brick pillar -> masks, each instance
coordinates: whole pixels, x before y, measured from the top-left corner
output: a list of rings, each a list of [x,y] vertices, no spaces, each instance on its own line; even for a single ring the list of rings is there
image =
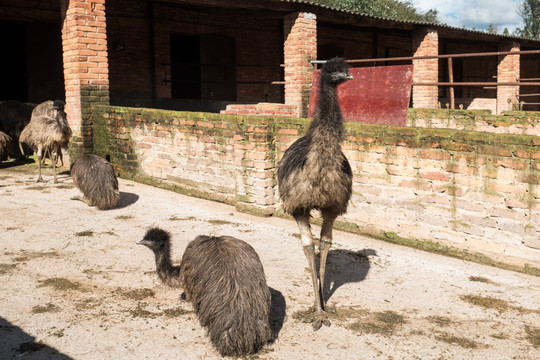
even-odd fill
[[[436,30],[428,29],[422,29],[417,31],[413,35],[413,56],[426,56],[439,55],[438,44],[438,34]],[[413,60],[413,83],[433,83],[438,82],[438,59],[429,59],[425,60]],[[413,108],[436,108],[439,106],[438,99],[438,86],[413,86],[412,98]]]
[[[109,105],[109,85],[105,6],[105,0],[62,0],[61,9],[63,22],[62,29],[63,58],[66,98],[66,111],[69,124],[73,131],[73,135],[70,145],[70,160],[74,161],[82,153],[91,153],[93,149],[93,137],[91,111],[91,106],[95,104]]]
[[[498,57],[497,78],[497,82],[517,82],[520,76],[520,55],[502,55]],[[512,110],[514,105],[518,105],[519,86],[497,86],[497,114],[501,114],[505,111]],[[499,52],[520,51],[520,44],[509,40],[503,40],[499,46]]]
[[[307,116],[307,109],[309,101],[313,72],[314,66],[309,62],[317,58],[317,40],[316,15],[309,13],[293,13],[284,17],[284,34],[285,40],[284,44],[285,82],[285,104],[290,105],[297,106],[297,115],[303,117]]]

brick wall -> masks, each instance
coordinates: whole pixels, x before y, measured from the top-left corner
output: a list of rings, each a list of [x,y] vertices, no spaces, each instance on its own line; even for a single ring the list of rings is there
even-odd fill
[[[413,33],[413,56],[417,57],[426,56],[439,55],[438,32],[430,29],[420,29]],[[428,59],[424,60],[413,60],[413,83],[433,83],[438,82],[438,59]],[[438,108],[438,86],[413,86],[412,97],[413,108]]]
[[[536,112],[524,112],[520,111],[506,112],[501,115],[492,115],[491,111],[487,110],[468,111],[458,110],[428,109],[409,109],[407,120],[407,126],[429,128],[442,128],[460,130],[488,132],[488,133],[529,135],[540,136],[540,115]]]
[[[116,0],[107,2],[107,25],[110,89],[111,103],[133,106],[152,106],[155,85],[153,81],[154,65],[152,61],[152,22],[150,16],[150,7],[149,2],[142,0]]]
[[[191,113],[160,110],[125,108],[114,108],[104,114],[96,113],[96,151],[103,155],[109,154],[117,169],[124,175],[141,175],[180,186],[188,193],[214,200],[233,204],[240,210],[248,210],[262,215],[273,214],[275,200],[273,190],[275,183],[273,179],[275,160],[273,154],[273,118],[258,117],[228,116],[206,113]]]
[[[503,55],[499,57],[499,63],[497,69],[497,81],[503,83],[517,82],[520,77],[520,56],[512,55]],[[499,86],[497,89],[497,114],[503,113],[505,111],[512,110],[518,102],[519,86]],[[519,51],[520,47],[519,43],[506,40],[500,44],[499,51],[503,52],[514,51]]]
[[[297,113],[297,107],[293,105],[289,105],[272,103],[259,103],[257,104],[245,105],[239,104],[227,105],[226,109],[221,111],[220,113],[225,114],[249,115],[266,116],[286,116],[295,117]]]
[[[76,158],[80,152],[91,152],[93,147],[92,132],[93,127],[90,115],[92,104],[109,104],[109,89],[106,24],[105,13],[105,0],[81,1],[71,1],[63,0],[61,5],[63,21],[62,30],[62,37],[66,102],[66,110],[68,121],[73,131],[70,149],[70,156]]]
[[[539,264],[540,256],[540,139],[536,136],[512,135],[502,135],[443,129],[395,128],[379,126],[360,126],[348,126],[349,137],[345,145],[346,153],[354,170],[354,194],[351,202],[353,210],[344,215],[345,219],[368,231],[397,233],[401,237],[434,241],[440,244],[487,254],[503,262],[514,261]]]
[[[353,197],[347,214],[338,220],[350,230],[382,236],[398,236],[430,242],[475,253],[479,252],[506,263],[540,265],[540,141],[538,136],[483,133],[479,132],[346,123],[347,139],[343,147],[354,172]],[[310,120],[294,118],[239,116],[112,107],[96,107],[94,116],[96,125],[96,153],[111,155],[112,162],[123,175],[159,181],[178,186],[187,193],[236,205],[239,209],[264,214],[280,213],[275,176],[275,166],[288,146],[306,131]]]
[[[309,101],[313,72],[313,65],[309,62],[317,58],[317,30],[316,15],[308,13],[294,13],[286,16],[284,20],[284,34],[285,38],[284,45],[285,81],[285,104],[296,106],[298,110],[297,115],[302,117],[307,115],[307,108]]]

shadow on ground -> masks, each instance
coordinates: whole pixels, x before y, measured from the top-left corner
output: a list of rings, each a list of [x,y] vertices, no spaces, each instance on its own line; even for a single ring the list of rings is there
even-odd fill
[[[352,283],[363,281],[366,277],[371,266],[369,256],[377,256],[376,251],[372,249],[365,249],[358,251],[354,251],[338,249],[329,251],[327,261],[326,268],[325,283],[323,289],[323,295],[326,303],[341,285]],[[319,268],[319,259],[317,256],[316,266]]]
[[[28,334],[19,327],[12,324],[0,316],[0,359],[6,360],[17,359],[53,360],[71,360],[72,358],[47,345],[36,341],[36,338]]]
[[[116,206],[115,205],[115,209],[119,209],[127,207],[133,204],[138,201],[139,197],[139,195],[132,193],[124,192],[120,192],[120,198]]]
[[[35,163],[35,160],[31,158],[25,158],[21,157],[21,158],[14,159],[14,160],[0,161],[0,169],[4,169],[11,168],[18,166],[31,164]]]
[[[275,341],[278,337],[279,333],[283,326],[286,313],[286,302],[284,297],[281,292],[270,287],[269,287],[271,295],[270,321],[270,325],[272,332],[272,337],[271,342]]]

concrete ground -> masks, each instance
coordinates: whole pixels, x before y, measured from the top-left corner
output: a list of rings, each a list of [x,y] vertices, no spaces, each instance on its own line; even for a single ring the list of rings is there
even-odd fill
[[[188,242],[200,234],[234,236],[249,242],[260,255],[272,295],[271,324],[277,338],[250,359],[540,359],[540,278],[433,254],[339,231],[334,232],[334,245],[329,255],[325,295],[331,308],[331,325],[314,332],[306,311],[313,301],[310,277],[294,221],[278,218],[261,218],[238,212],[231,206],[190,197],[126,180],[120,179],[121,201],[114,210],[101,211],[69,198],[78,194],[66,168],[61,169],[58,184],[53,184],[51,169],[44,172],[45,183],[36,183],[36,165],[10,166],[3,163],[0,171],[0,359],[220,359],[197,320],[190,304],[180,298],[181,290],[163,287],[156,278],[154,261],[150,250],[136,244],[150,225],[162,226],[173,234],[173,259],[178,262]]]

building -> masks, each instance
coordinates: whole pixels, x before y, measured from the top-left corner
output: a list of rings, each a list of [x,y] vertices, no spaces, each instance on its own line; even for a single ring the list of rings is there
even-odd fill
[[[10,49],[9,56],[2,56],[2,81],[0,98],[36,102],[54,98],[65,98],[69,120],[80,140],[92,131],[89,116],[92,104],[105,104],[196,111],[219,112],[236,103],[228,112],[241,112],[245,104],[262,104],[254,110],[262,114],[306,116],[314,59],[325,59],[338,55],[353,59],[405,58],[470,53],[502,53],[498,56],[452,58],[452,66],[448,67],[448,59],[426,58],[414,60],[413,88],[410,107],[418,108],[459,107],[466,109],[487,109],[500,113],[522,106],[526,110],[539,110],[540,96],[522,96],[539,92],[540,86],[518,86],[518,80],[540,78],[539,56],[533,50],[540,50],[540,42],[524,39],[411,21],[397,21],[332,9],[299,0],[231,1],[161,0],[1,0],[0,5],[0,23],[3,48]],[[381,61],[359,62],[353,66],[389,65],[411,63],[410,58],[400,61]],[[457,82],[489,84],[451,87],[437,85],[451,80]],[[507,54],[516,51],[528,52],[518,56]],[[497,81],[509,86],[490,86]]]

